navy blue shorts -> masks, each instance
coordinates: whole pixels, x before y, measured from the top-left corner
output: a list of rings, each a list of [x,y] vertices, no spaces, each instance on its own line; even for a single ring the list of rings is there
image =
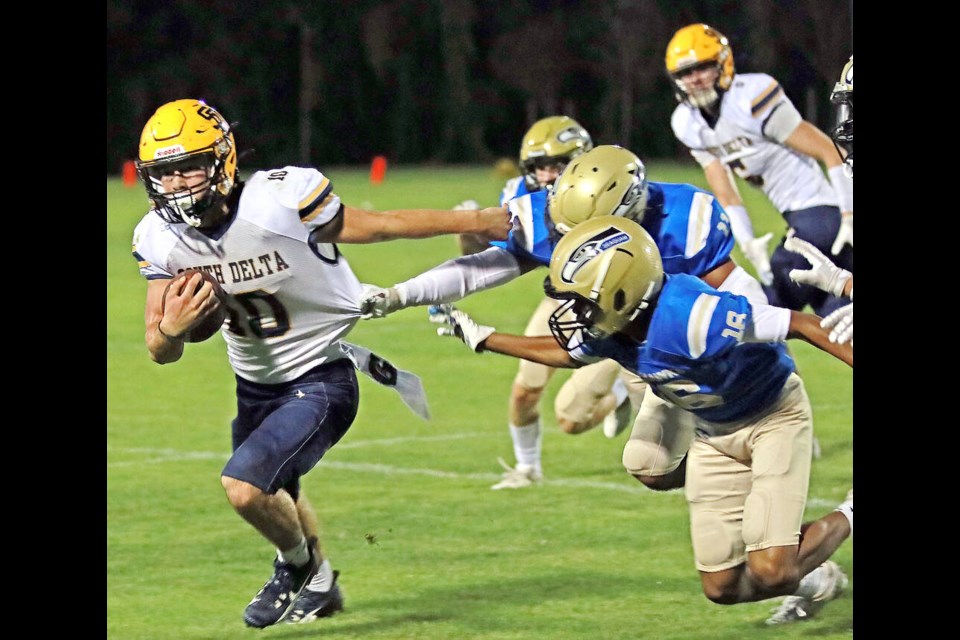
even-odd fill
[[[822,317],[836,309],[849,303],[849,299],[836,297],[810,285],[798,285],[789,278],[789,271],[793,269],[809,269],[810,265],[805,258],[784,248],[782,242],[774,251],[770,260],[773,277],[773,285],[763,287],[770,305],[802,311],[808,304],[816,314]],[[796,236],[814,245],[838,266],[853,273],[853,248],[847,244],[836,257],[830,253],[833,242],[839,229],[841,212],[838,207],[821,206],[784,213],[784,217],[790,227],[795,230]]]
[[[317,367],[292,382],[273,385],[255,383],[236,377],[237,415],[232,424],[232,440],[233,454],[223,469],[222,475],[250,483],[268,494],[274,494],[283,487],[297,500],[299,493],[299,479],[316,465],[327,451],[341,439],[353,422],[358,411],[359,391],[354,365],[349,359],[341,359]]]

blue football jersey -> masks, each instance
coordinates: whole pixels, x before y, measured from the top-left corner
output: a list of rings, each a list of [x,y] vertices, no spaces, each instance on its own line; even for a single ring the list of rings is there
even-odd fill
[[[512,216],[513,227],[506,241],[494,241],[489,244],[506,250],[518,258],[548,266],[552,252],[559,238],[548,212],[547,200],[548,190],[540,190],[510,199],[506,205]]]
[[[734,243],[729,218],[713,195],[689,184],[662,183],[650,182],[648,186],[648,202],[641,224],[655,240],[660,251],[665,273],[702,276],[729,259]]]
[[[729,259],[734,243],[728,217],[714,196],[689,184],[682,184],[650,182],[648,186],[648,202],[641,225],[653,236],[660,252],[665,273],[702,276]],[[491,242],[491,246],[498,246],[523,259],[547,266],[559,236],[549,215],[547,189],[511,198],[506,204],[513,216],[514,227],[506,241]]]
[[[652,316],[646,337],[641,343],[618,333],[604,339],[587,341],[570,354],[575,358],[590,361],[600,358],[613,359],[648,382],[655,394],[711,422],[726,422],[743,419],[764,410],[774,402],[795,365],[783,343],[743,343],[742,339],[747,323],[752,322],[752,308],[746,297],[727,292],[719,292],[692,275],[667,275]]]

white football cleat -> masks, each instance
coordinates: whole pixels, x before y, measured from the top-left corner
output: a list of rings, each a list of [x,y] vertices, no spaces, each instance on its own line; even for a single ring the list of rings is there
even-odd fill
[[[820,567],[826,572],[823,578],[824,584],[820,591],[812,598],[807,598],[793,595],[787,596],[781,604],[766,621],[766,625],[775,625],[798,621],[814,617],[823,607],[826,603],[840,596],[848,584],[848,579],[836,562],[827,559]]]
[[[506,470],[501,481],[491,486],[492,490],[525,488],[539,482],[544,478],[541,469],[537,466],[519,463],[514,467],[510,467],[502,458],[498,458],[498,461]]]
[[[609,439],[613,439],[621,433],[632,424],[633,408],[628,396],[612,411],[604,417],[602,424],[603,426],[603,434]]]

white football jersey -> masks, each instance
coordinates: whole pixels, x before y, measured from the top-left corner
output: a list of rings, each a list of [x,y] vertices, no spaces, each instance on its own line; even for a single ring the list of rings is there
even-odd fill
[[[201,268],[216,276],[227,296],[228,322],[221,333],[226,341],[230,363],[236,374],[252,382],[274,384],[289,381],[326,362],[342,358],[340,342],[358,321],[361,284],[335,244],[311,244],[308,233],[333,219],[341,209],[340,199],[332,191],[332,182],[316,169],[291,167],[253,173],[242,190],[235,216],[216,237],[210,237],[185,224],[169,224],[150,211],[134,230],[133,251],[142,275],[148,279],[167,278],[189,268]]]
[[[729,90],[722,94],[719,118],[712,129],[700,110],[685,103],[678,105],[671,118],[671,125],[677,139],[690,149],[691,155],[704,167],[716,159],[727,165],[739,176],[754,186],[759,186],[780,213],[823,205],[838,206],[838,200],[835,192],[815,159],[791,149],[781,143],[795,128],[780,133],[764,129],[773,111],[788,109],[777,115],[778,122],[801,122],[801,117],[777,81],[766,73],[736,74]]]

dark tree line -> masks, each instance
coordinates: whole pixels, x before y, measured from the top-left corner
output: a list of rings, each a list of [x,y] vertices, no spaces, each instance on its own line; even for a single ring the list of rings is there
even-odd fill
[[[169,100],[186,97],[203,98],[236,123],[241,149],[254,148],[256,153],[244,165],[366,163],[377,153],[402,163],[487,161],[498,156],[515,157],[523,133],[536,119],[560,112],[577,118],[599,142],[624,144],[644,157],[673,157],[681,152],[670,131],[669,118],[675,103],[663,65],[665,46],[676,29],[693,22],[707,22],[730,37],[738,72],[763,71],[776,77],[804,115],[825,130],[833,124],[828,94],[852,48],[852,0],[592,0],[586,3],[567,0],[355,0],[329,1],[171,0],[164,2],[107,0],[107,174],[118,173],[124,160],[134,158],[141,126],[157,106]]]

